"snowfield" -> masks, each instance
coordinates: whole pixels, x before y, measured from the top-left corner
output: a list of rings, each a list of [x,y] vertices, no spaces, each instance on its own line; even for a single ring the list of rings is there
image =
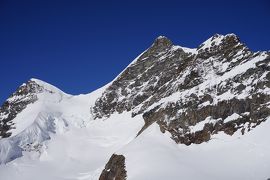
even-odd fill
[[[211,140],[207,143],[204,143],[197,145],[186,146],[182,144],[178,145],[170,139],[170,135],[161,133],[158,125],[154,124],[133,141],[117,153],[120,154],[124,154],[126,158],[126,167],[128,174],[128,179],[133,180],[141,179],[139,180],[155,179],[174,179],[185,179],[192,180],[203,179],[214,180],[218,179],[223,180],[234,179],[232,180],[245,179],[251,180],[260,179],[265,179],[269,178],[270,161],[270,144],[268,138],[270,125],[269,121],[267,121],[244,136],[243,137],[240,133],[233,136],[229,136],[222,133],[218,134]]]

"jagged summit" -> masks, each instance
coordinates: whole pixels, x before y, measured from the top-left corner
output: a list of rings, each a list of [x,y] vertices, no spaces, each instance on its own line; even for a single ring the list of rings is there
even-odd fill
[[[181,49],[192,54],[198,54],[198,53],[203,56],[206,55],[210,56],[214,53],[224,51],[224,52],[228,50],[230,51],[234,49],[238,49],[241,48],[245,50],[246,51],[250,51],[245,45],[245,44],[241,42],[239,37],[233,33],[225,34],[227,35],[218,34],[216,33],[201,44],[196,48],[192,49],[192,48],[183,47],[178,45],[174,45],[170,39],[169,39],[165,36],[159,36],[155,39],[153,45],[149,48],[149,52],[152,53],[156,52],[157,53],[170,49]]]
[[[212,40],[218,38],[234,37],[238,39],[240,38],[235,34],[233,33],[224,34],[226,35],[222,34],[216,33],[214,35],[209,38],[210,39],[211,37]]]
[[[35,82],[35,83],[40,85],[42,86],[51,85],[49,86],[53,86],[48,83],[42,80],[35,78],[31,78],[26,82]]]
[[[157,37],[154,41],[154,42],[151,47],[152,50],[158,51],[162,51],[169,48],[173,45],[172,41],[167,38],[168,37],[162,36]]]
[[[205,41],[200,45],[199,45],[197,49],[203,49],[208,48],[212,46],[216,46],[223,43],[229,43],[225,41],[230,41],[232,44],[232,42],[237,43],[241,43],[240,39],[236,34],[232,33],[227,34],[225,35],[216,33]],[[151,46],[158,46],[171,47],[173,44],[171,40],[165,36],[161,35],[162,36],[159,36],[155,39],[153,45]]]
[[[200,50],[210,49],[214,47],[225,45],[235,46],[236,45],[239,43],[240,43],[240,41],[239,37],[232,33],[224,35],[220,34],[215,34],[209,38],[204,42],[200,45],[199,46],[197,49]]]
[[[62,93],[67,95],[69,95],[58,88],[52,85],[51,84],[39,79],[35,78],[31,78],[31,79],[26,82],[29,83],[34,83],[42,87],[46,90],[52,92],[56,93],[54,92]]]
[[[181,47],[171,46],[171,41],[164,37],[160,37],[156,41],[156,46],[161,48],[153,49],[155,45],[151,46],[148,50],[138,57],[136,62],[125,70],[102,95],[96,102],[92,112],[95,118],[107,117],[116,112],[121,113],[127,111],[131,111],[133,116],[143,114],[145,122],[145,126],[142,131],[154,122],[158,122],[161,127],[171,132],[174,140],[178,143],[190,144],[208,141],[212,134],[222,130],[228,134],[232,134],[242,127],[243,123],[249,123],[251,116],[240,115],[250,111],[250,105],[243,107],[241,99],[250,98],[249,94],[260,93],[259,97],[264,97],[264,103],[269,97],[261,93],[263,85],[258,86],[254,81],[250,81],[254,76],[259,77],[264,77],[267,69],[263,69],[258,66],[259,62],[265,66],[270,55],[264,52],[258,54],[250,51],[241,43],[236,35],[232,34],[222,35],[216,34],[204,42],[195,52],[190,53]],[[196,132],[185,133],[189,127],[209,117],[221,120],[219,129],[214,128],[208,132]],[[232,122],[228,123],[223,123],[225,119],[235,113],[238,114],[241,122],[239,126],[235,126]],[[261,114],[255,126],[266,120],[266,116],[261,117]],[[223,110],[226,112],[219,112],[220,106],[226,109],[230,108],[234,104],[234,110]],[[252,103],[257,100],[255,95],[252,99],[245,102]],[[268,80],[264,79],[259,82],[266,85]],[[255,106],[265,106],[259,103]],[[166,102],[168,98],[172,102]],[[198,113],[193,113],[195,109]]]
[[[15,131],[19,130],[17,122],[13,122],[23,111],[27,110],[27,107],[32,104],[51,102],[59,102],[65,97],[70,97],[70,96],[54,86],[41,80],[35,78],[31,78],[31,79],[19,86],[17,90],[6,100],[0,108],[0,138],[3,138],[16,135]]]
[[[118,111],[136,109],[134,114],[140,113],[157,100],[183,88],[186,89],[193,87],[202,83],[204,78],[212,75],[216,76],[221,75],[243,61],[252,57],[253,53],[246,48],[243,44],[239,43],[239,38],[233,34],[222,35],[216,34],[203,43],[202,46],[197,49],[184,48],[180,46],[172,45],[172,42],[164,36],[159,36],[155,41],[153,45],[133,61],[132,65],[126,68],[113,83],[113,86],[107,88],[108,92],[98,99],[96,103],[97,107],[93,107],[93,112],[97,112],[94,116],[99,117],[110,114],[116,110]],[[121,100],[120,107],[118,107],[117,99]],[[144,107],[140,104],[145,101],[146,101]],[[113,106],[109,104],[113,102]],[[104,112],[100,110],[104,108]]]
[[[226,35],[216,34],[209,38],[204,42],[197,48],[198,57],[200,57],[204,59],[217,56],[221,56],[223,57],[218,59],[231,59],[232,61],[233,56],[231,55],[242,54],[247,57],[253,53],[245,44],[241,42],[239,37],[234,34],[231,33]]]
[[[164,43],[165,42],[169,44],[170,42],[172,44],[171,40],[169,39],[165,36],[159,35],[161,36],[159,36],[154,40],[154,44],[157,43]]]

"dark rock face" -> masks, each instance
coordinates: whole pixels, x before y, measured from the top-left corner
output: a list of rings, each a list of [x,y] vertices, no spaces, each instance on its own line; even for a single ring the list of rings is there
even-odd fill
[[[183,143],[187,145],[194,143],[198,144],[210,140],[212,135],[222,131],[230,136],[239,129],[243,134],[265,121],[270,114],[270,106],[269,102],[270,98],[270,52],[265,52],[253,53],[242,43],[236,35],[230,34],[224,36],[216,34],[201,45],[196,49],[189,49],[172,45],[171,41],[164,37],[157,38],[152,46],[136,59],[105,91],[92,108],[92,112],[95,118],[109,117],[112,113],[116,112],[121,113],[125,111],[132,111],[132,117],[142,113],[145,124],[139,134],[150,125],[155,122],[159,125],[162,132],[169,131],[172,135],[172,139],[179,143]]]
[[[96,106],[93,107],[92,111],[95,118],[107,117],[114,112],[133,111],[134,115],[142,113],[146,108],[163,97],[170,95],[175,87],[173,83],[181,73],[181,69],[188,66],[193,55],[184,51],[180,48],[174,48],[169,40],[164,37],[157,38],[152,46],[138,58],[136,62],[130,66],[117,78],[101,97],[96,102]],[[144,102],[148,102],[143,104],[141,108],[137,107]]]
[[[270,97],[262,94],[258,95],[254,95],[253,99],[241,100],[234,98],[230,100],[226,101],[222,101],[215,105],[209,105],[199,109],[190,109],[179,115],[175,115],[181,106],[173,104],[168,105],[165,109],[161,108],[156,111],[152,111],[146,112],[143,116],[145,120],[145,127],[154,122],[158,122],[162,132],[167,131],[172,134],[172,138],[178,143],[182,143],[188,145],[193,144],[191,143],[199,144],[203,142],[209,141],[212,135],[222,131],[227,134],[231,136],[235,132],[240,129],[243,134],[248,131],[255,127],[265,120],[270,114],[270,110],[265,104],[265,102],[269,102]],[[196,131],[192,131],[191,127],[195,125],[201,121],[207,119],[208,117],[214,120],[214,121],[205,122],[201,130]],[[227,122],[224,120],[235,113],[240,115],[239,117]],[[164,121],[165,117],[173,117],[175,118],[168,123]],[[170,110],[174,107],[174,112]]]
[[[119,155],[113,154],[110,159],[106,165],[104,170],[102,172],[99,178],[99,180],[125,180],[127,176],[127,173],[125,169],[125,157],[123,155]]]
[[[0,138],[2,137],[3,138],[11,136],[11,132],[8,132],[9,130],[15,128],[15,124],[12,121],[17,115],[19,113],[27,107],[27,105],[28,105],[37,101],[37,94],[43,92],[44,89],[34,81],[31,81],[31,80],[19,87],[0,108]]]

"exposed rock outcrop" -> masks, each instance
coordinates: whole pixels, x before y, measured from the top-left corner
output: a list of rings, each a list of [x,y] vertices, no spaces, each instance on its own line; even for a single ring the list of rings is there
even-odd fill
[[[127,174],[126,170],[125,169],[125,157],[122,155],[113,154],[110,159],[106,165],[104,170],[102,172],[99,178],[99,180],[126,180]]]
[[[270,68],[269,64],[270,60],[269,52],[259,52],[255,53],[248,49],[240,40],[237,36],[233,34],[224,35],[215,34],[196,49],[190,49],[173,45],[172,42],[165,37],[158,37],[152,46],[141,55],[108,87],[92,108],[92,112],[95,118],[109,117],[114,112],[132,111],[133,117],[141,113],[146,123],[139,134],[155,121],[160,125],[161,131],[167,131],[172,134],[172,138],[178,143],[183,143],[188,145],[192,143],[201,143],[210,140],[212,135],[221,131],[231,136],[235,131],[240,130],[243,134],[258,125],[270,115],[269,103],[270,87]]]

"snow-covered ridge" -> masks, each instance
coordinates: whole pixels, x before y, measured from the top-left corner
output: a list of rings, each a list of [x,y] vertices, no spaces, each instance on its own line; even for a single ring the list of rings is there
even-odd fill
[[[231,34],[224,35],[220,34],[216,34],[208,39],[200,45],[198,49],[202,50],[215,46],[219,46],[224,40],[225,39],[229,37],[231,37],[235,39],[240,42],[239,39],[235,34],[231,33]]]
[[[52,135],[56,133],[63,133],[71,127],[76,127],[81,128],[86,126],[91,120],[90,107],[102,90],[102,88],[89,94],[73,96],[65,93],[51,84],[45,82],[37,79],[32,78],[28,82],[23,84],[17,91],[19,93],[14,93],[12,97],[7,100],[9,102],[9,106],[19,106],[16,104],[27,102],[24,97],[28,98],[31,101],[22,107],[24,107],[8,124],[12,124],[12,128],[7,132],[11,134],[8,138],[0,139],[0,164],[8,162],[21,156],[24,151],[36,151],[41,152],[45,141],[51,139]],[[39,90],[32,89],[30,88],[36,88]]]
[[[30,81],[32,81],[36,83],[42,87],[46,90],[51,92],[64,94],[65,95],[70,95],[64,92],[58,88],[46,82],[35,78],[31,78]]]
[[[195,85],[204,88],[214,86],[218,84],[225,79],[234,77],[254,67],[257,58],[261,61],[269,56],[266,52],[256,53],[251,52],[239,39],[235,34],[230,34],[224,35],[216,34],[207,40],[199,47],[195,49],[187,48],[181,46],[173,45],[169,39],[163,36],[157,38],[151,47],[138,56],[131,64],[114,79],[113,85],[108,87],[106,91],[96,104],[99,108],[93,110],[99,118],[104,115],[108,115],[112,112],[116,111],[120,112],[125,109],[134,109],[134,114],[141,113],[147,108],[142,106],[149,106],[155,103],[158,103],[158,99],[166,98],[172,94],[177,93],[187,86],[187,81],[191,87],[186,89],[187,91],[192,88],[195,88]],[[119,111],[116,106],[107,106],[116,102],[121,107]],[[194,76],[198,76],[195,81],[189,80]],[[111,102],[105,101],[109,95]],[[104,108],[107,112],[100,112]],[[159,92],[159,88],[164,90]],[[103,105],[107,107],[99,107]]]
[[[186,99],[192,95],[190,94],[196,94],[199,96],[203,96],[209,88],[213,87],[220,84],[220,85],[227,80],[232,79],[237,76],[244,73],[250,69],[254,68],[257,66],[255,64],[266,59],[269,55],[266,54],[266,52],[262,52],[262,53],[246,62],[241,63],[237,66],[233,68],[229,71],[225,73],[221,76],[214,75],[214,77],[209,76],[205,76],[209,78],[204,80],[204,82],[190,89],[185,90],[176,92],[167,97],[163,98],[158,102],[149,107],[148,110],[152,109],[160,104],[166,105],[163,103],[169,103],[178,101],[180,99],[184,99],[188,100],[190,99]],[[213,102],[215,104],[220,100],[228,100],[232,98],[236,98],[243,99],[250,95],[249,92],[242,92],[245,94],[241,94],[237,96],[232,94],[228,94],[224,96],[222,94],[218,96],[216,95],[214,96],[215,98]],[[250,84],[246,84],[252,86],[251,81]],[[257,81],[253,82],[257,84]],[[236,86],[238,85],[237,83]]]
[[[11,126],[10,130],[6,132],[11,134],[11,136],[15,136],[33,123],[35,118],[38,116],[39,112],[43,111],[43,110],[47,104],[53,103],[60,103],[63,99],[72,96],[65,93],[59,89],[43,81],[37,79],[32,78],[28,82],[21,85],[15,93],[9,98],[8,98],[6,103],[1,110],[2,113],[6,115],[6,120]]]
[[[265,103],[269,97],[268,89],[268,85],[269,78],[258,78],[267,76],[269,63],[268,64],[269,52],[259,52],[255,53],[249,50],[240,40],[235,34],[221,35],[217,34],[204,42],[201,46],[196,49],[190,49],[173,45],[171,41],[165,37],[161,37],[157,38],[150,48],[136,58],[136,61],[126,68],[104,92],[101,97],[97,100],[92,110],[95,119],[107,118],[115,112],[122,113],[126,111],[131,111],[133,117],[142,113],[146,124],[141,131],[145,130],[148,126],[157,121],[161,128],[170,131],[174,140],[178,143],[184,143],[188,145],[192,143],[200,143],[210,140],[210,132],[214,134],[219,131],[223,131],[230,135],[234,133],[239,129],[245,132],[244,124],[248,122],[249,126],[256,127],[261,121],[265,121],[270,110],[266,107]],[[203,124],[206,130],[191,132],[188,126],[193,126],[206,118],[212,116],[220,122],[213,125],[207,133],[207,127],[212,125],[207,124]],[[244,117],[240,116],[237,120],[228,123],[225,119],[234,113],[239,114],[250,112],[254,106],[261,111],[266,111],[266,113],[256,111]],[[231,104],[236,107],[231,110]],[[258,97],[265,97],[257,101]],[[251,123],[251,119],[257,123]],[[237,122],[237,126],[233,125]],[[200,112],[195,113],[196,110]]]

